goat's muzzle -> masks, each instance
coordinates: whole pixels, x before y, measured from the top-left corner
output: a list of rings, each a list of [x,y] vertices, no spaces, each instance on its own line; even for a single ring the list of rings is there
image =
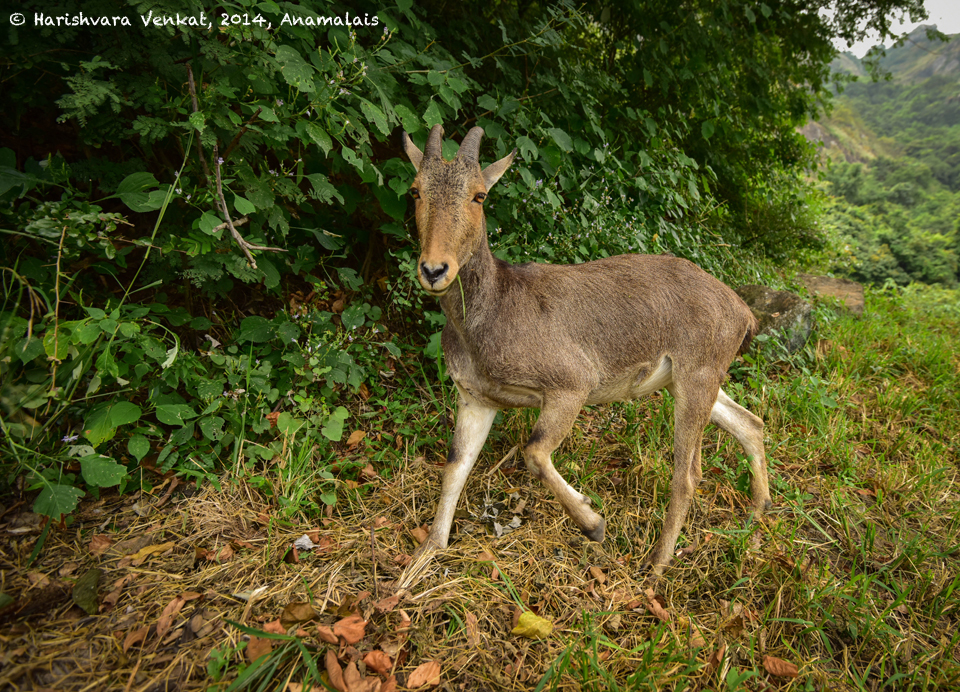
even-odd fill
[[[436,297],[444,295],[450,288],[456,275],[457,268],[452,269],[448,263],[444,262],[431,262],[421,261],[418,268],[418,278],[423,289],[428,293]]]

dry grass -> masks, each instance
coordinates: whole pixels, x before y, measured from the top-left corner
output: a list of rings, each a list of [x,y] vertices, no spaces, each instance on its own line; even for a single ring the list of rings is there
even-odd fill
[[[951,689],[960,684],[958,539],[957,424],[930,414],[930,391],[949,385],[918,366],[878,389],[845,349],[864,336],[852,327],[816,348],[817,369],[829,382],[865,382],[842,407],[806,410],[812,397],[794,397],[795,368],[781,364],[750,406],[763,412],[774,463],[770,478],[777,508],[758,521],[749,517],[748,498],[733,487],[741,479],[737,444],[711,427],[704,438],[704,477],[672,567],[662,579],[647,579],[639,568],[661,525],[669,489],[669,399],[588,411],[555,460],[570,481],[601,501],[609,535],[603,545],[588,543],[564,516],[557,502],[527,475],[518,454],[496,465],[529,430],[529,413],[508,413],[466,488],[450,549],[429,565],[423,579],[397,602],[389,600],[439,496],[442,449],[425,459],[400,454],[396,468],[381,468],[359,488],[341,491],[338,507],[318,523],[280,521],[274,504],[242,483],[226,478],[222,490],[179,486],[164,503],[167,482],[152,496],[111,496],[83,503],[72,526],[52,529],[35,563],[28,562],[41,526],[21,505],[7,507],[2,517],[2,590],[16,599],[2,614],[0,690],[191,690],[251,675],[253,689],[296,689],[313,666],[324,672],[328,649],[342,667],[353,662],[360,674],[406,687],[424,662],[439,662],[441,690],[533,690],[544,680],[544,689],[807,690]],[[91,568],[100,568],[99,612],[89,616],[71,602],[72,583]],[[294,633],[299,642],[274,638],[262,681],[254,680],[243,647],[264,654],[265,643],[230,622],[261,630]],[[552,635],[534,640],[510,633],[526,609],[554,623]],[[341,635],[333,647],[322,640],[324,630],[356,612],[366,622],[359,637]],[[364,661],[373,650],[387,654],[391,667],[378,676]],[[492,507],[501,526],[519,516],[520,528],[499,537],[490,534]],[[318,546],[293,559],[289,546],[307,532]],[[288,605],[308,601],[319,615],[294,619]],[[918,392],[924,407],[903,397]]]

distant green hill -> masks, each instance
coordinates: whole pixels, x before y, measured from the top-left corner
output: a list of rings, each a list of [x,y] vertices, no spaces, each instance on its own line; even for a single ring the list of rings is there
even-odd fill
[[[824,220],[844,249],[832,268],[856,279],[881,284],[888,279],[903,284],[913,281],[957,285],[960,260],[960,38],[953,36],[949,42],[930,41],[924,26],[911,33],[901,47],[889,49],[878,64],[891,78],[875,82],[867,74],[863,62],[846,52],[833,61],[834,70],[858,77],[833,99],[831,115],[807,124],[802,131],[809,140],[823,142],[824,174],[832,198],[827,202]]]
[[[891,74],[893,81],[915,83],[936,75],[951,76],[960,76],[960,40],[954,34],[949,42],[928,39],[927,34],[928,29],[936,29],[936,25],[921,25],[909,34],[901,46],[886,49],[886,55],[878,61],[881,69]],[[862,60],[847,51],[839,55],[830,66],[834,71],[861,77],[867,76],[868,72]]]

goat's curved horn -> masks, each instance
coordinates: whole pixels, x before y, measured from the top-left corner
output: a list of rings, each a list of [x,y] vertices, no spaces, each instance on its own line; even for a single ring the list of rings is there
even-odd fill
[[[442,149],[443,128],[441,124],[436,124],[431,130],[424,148],[424,158],[428,159],[437,158],[442,158],[441,148]]]
[[[484,134],[484,129],[478,126],[472,128],[464,138],[461,144],[457,157],[460,158],[462,157],[469,161],[475,162],[479,162],[479,149],[481,140]]]

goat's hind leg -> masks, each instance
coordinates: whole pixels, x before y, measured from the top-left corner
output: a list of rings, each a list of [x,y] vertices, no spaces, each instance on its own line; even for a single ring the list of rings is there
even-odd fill
[[[695,490],[702,476],[700,459],[703,433],[711,414],[711,406],[719,386],[719,379],[716,374],[706,369],[682,376],[674,375],[674,381],[667,387],[674,399],[674,466],[668,507],[660,537],[648,561],[655,575],[660,575],[671,562],[676,543],[692,502]]]
[[[557,471],[552,462],[551,455],[560,445],[571,429],[583,406],[586,396],[579,393],[554,393],[544,403],[538,420],[524,449],[524,459],[529,472],[544,483],[555,495],[567,513],[582,532],[593,541],[602,542],[605,531],[605,520],[590,508],[590,499],[572,488]]]
[[[769,490],[768,475],[763,439],[763,421],[758,417],[736,403],[721,388],[709,420],[732,435],[738,440],[749,460],[751,471],[751,492],[754,509],[758,514],[773,506]]]

